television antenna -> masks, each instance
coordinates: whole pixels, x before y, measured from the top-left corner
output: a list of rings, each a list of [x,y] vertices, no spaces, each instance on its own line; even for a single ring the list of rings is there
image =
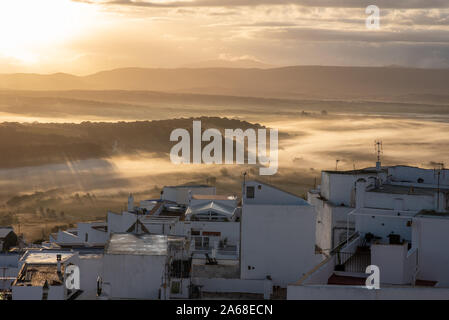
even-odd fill
[[[381,155],[383,155],[383,144],[381,140],[376,140],[374,144],[375,147],[375,151],[377,155],[377,162],[380,162],[381,160]]]
[[[439,209],[440,203],[440,177],[443,172],[443,177],[445,168],[444,167],[444,163],[435,163],[436,167],[434,169],[434,175],[438,176],[437,177],[437,210]]]

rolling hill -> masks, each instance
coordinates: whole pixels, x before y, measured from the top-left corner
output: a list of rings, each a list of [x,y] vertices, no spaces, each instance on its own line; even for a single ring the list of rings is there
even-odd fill
[[[449,69],[424,69],[397,67],[338,67],[316,66],[295,66],[289,67],[265,69],[231,68],[198,68],[162,69],[126,68],[100,72],[86,76],[76,76],[62,73],[49,75],[29,74],[0,74],[0,89],[31,90],[144,90],[180,93],[198,93],[203,94],[283,98],[305,98],[374,99],[388,97],[401,97],[409,95],[434,96],[448,95],[449,89]]]

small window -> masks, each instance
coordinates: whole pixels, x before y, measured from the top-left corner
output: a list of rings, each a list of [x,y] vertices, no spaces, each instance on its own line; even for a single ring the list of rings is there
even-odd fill
[[[209,237],[203,237],[203,247],[205,248],[209,248]]]
[[[191,230],[191,235],[194,236],[199,236],[200,235],[200,231],[198,230]]]
[[[420,178],[418,178],[417,182],[420,183],[424,183],[424,179]]]
[[[85,242],[88,242],[88,233],[86,233],[85,236]]]
[[[199,249],[200,248],[202,247],[202,238],[200,237],[194,237],[195,244],[195,248]]]
[[[254,186],[248,186],[246,190],[247,192],[246,198],[247,197],[249,199],[253,199],[255,196],[255,190]]]
[[[260,185],[258,185],[258,190],[261,190],[262,186]]]
[[[173,281],[171,287],[171,293],[173,294],[177,294],[181,293],[181,285],[179,281]]]

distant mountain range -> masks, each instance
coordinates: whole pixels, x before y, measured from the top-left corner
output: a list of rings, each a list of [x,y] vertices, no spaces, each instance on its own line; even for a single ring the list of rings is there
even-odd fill
[[[437,95],[447,95],[449,91],[449,69],[425,69],[398,67],[343,67],[321,66],[294,66],[288,67],[264,69],[260,68],[188,68],[166,69],[125,68],[101,72],[86,76],[77,76],[61,73],[45,75],[39,74],[0,74],[0,89],[33,90],[142,90],[183,93],[198,93],[202,94],[286,98],[313,98],[366,99],[384,97],[398,97],[412,95],[432,96]]]
[[[239,59],[231,60],[218,59],[214,60],[208,60],[181,66],[184,68],[244,68],[253,68],[266,69],[275,68],[276,66],[264,63],[256,60],[250,59]]]

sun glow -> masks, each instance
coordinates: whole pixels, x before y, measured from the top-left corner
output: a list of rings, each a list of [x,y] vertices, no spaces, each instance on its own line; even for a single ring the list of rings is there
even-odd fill
[[[9,58],[17,63],[27,64],[31,64],[39,62],[41,52],[46,51],[53,46],[62,44],[85,31],[93,20],[95,15],[94,8],[67,0],[13,0],[13,1],[0,1],[0,56]]]

